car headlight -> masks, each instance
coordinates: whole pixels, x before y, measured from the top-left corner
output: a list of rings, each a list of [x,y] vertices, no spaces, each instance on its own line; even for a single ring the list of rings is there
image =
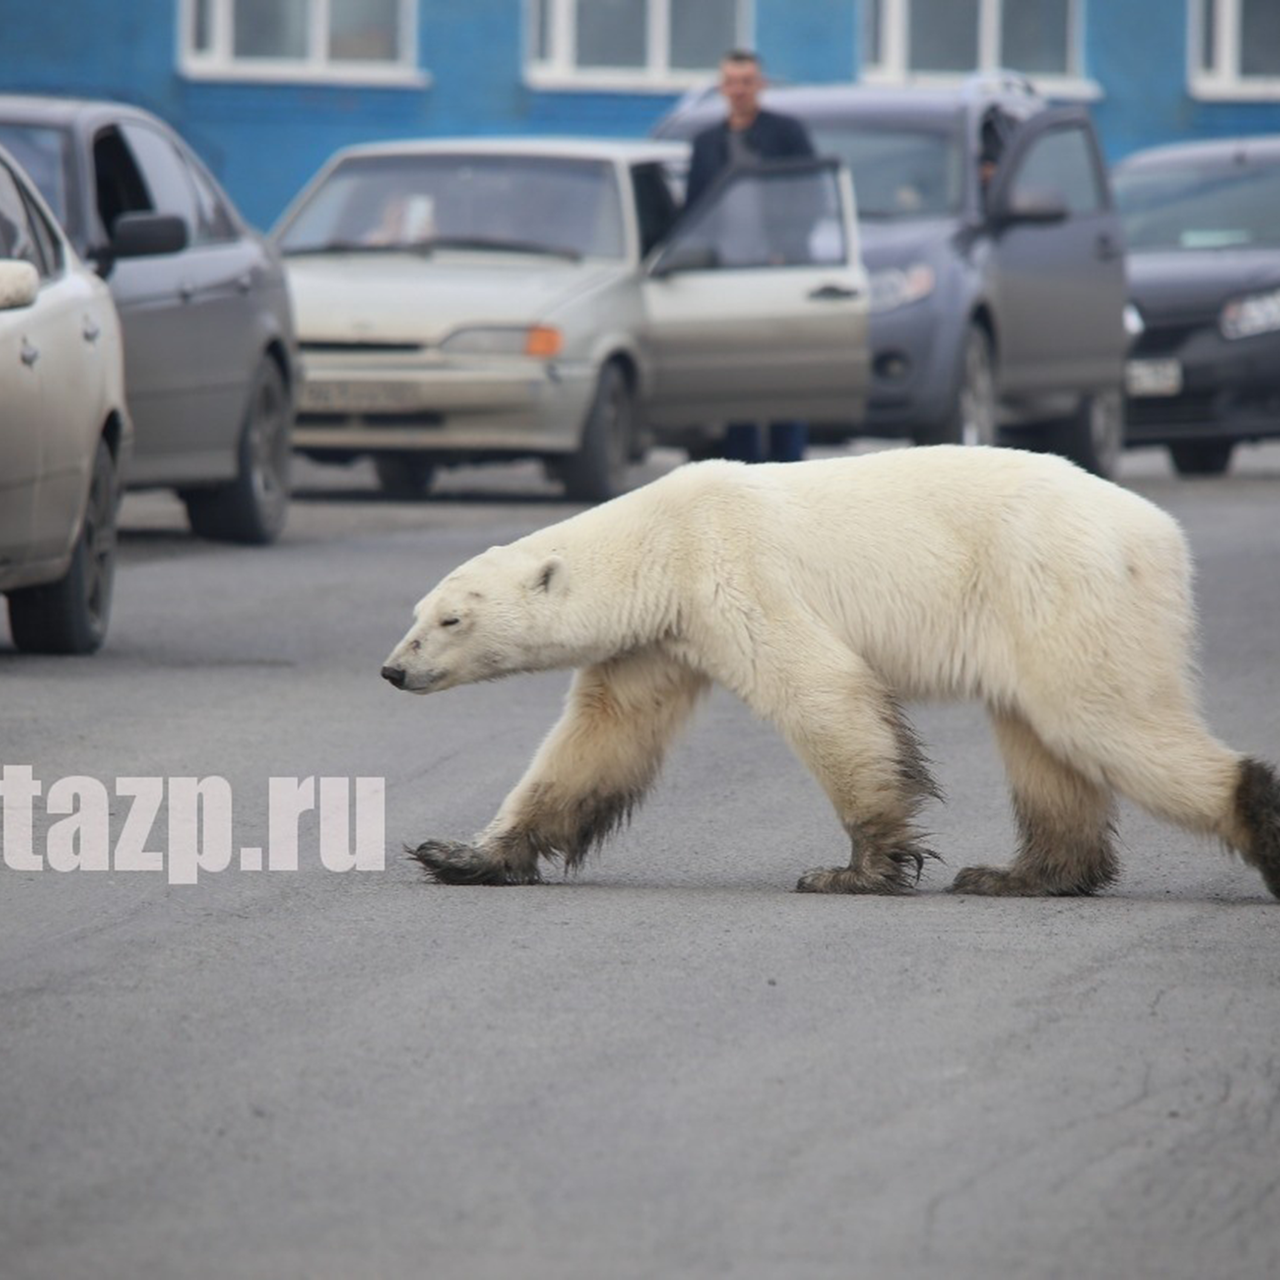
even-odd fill
[[[563,335],[559,329],[546,326],[492,326],[461,329],[454,332],[441,343],[441,350],[449,354],[504,356],[529,356],[549,358],[559,355],[563,347]]]
[[[916,262],[904,268],[892,268],[874,271],[869,274],[870,308],[872,313],[887,312],[926,298],[933,292],[936,286],[936,276],[932,266],[923,262]]]
[[[1220,315],[1219,327],[1223,336],[1230,340],[1249,337],[1280,330],[1280,288],[1231,301],[1224,306]]]
[[[1132,339],[1140,338],[1145,331],[1145,323],[1138,307],[1134,303],[1128,302],[1123,309],[1123,323],[1126,334]]]

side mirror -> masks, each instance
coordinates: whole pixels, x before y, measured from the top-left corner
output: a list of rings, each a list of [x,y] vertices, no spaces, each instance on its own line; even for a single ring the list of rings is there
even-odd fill
[[[663,278],[676,273],[716,269],[719,265],[719,256],[711,245],[683,240],[660,252],[650,271],[652,278]]]
[[[116,258],[130,258],[174,254],[186,248],[189,242],[187,222],[181,216],[146,212],[124,213],[115,220],[111,236],[111,253]]]
[[[1010,193],[993,211],[993,219],[1003,224],[1026,223],[1045,224],[1063,221],[1068,217],[1069,208],[1065,194],[1056,187],[1024,190]]]
[[[35,302],[39,288],[39,276],[35,267],[25,260],[5,259],[0,261],[0,311],[13,310],[29,307]]]

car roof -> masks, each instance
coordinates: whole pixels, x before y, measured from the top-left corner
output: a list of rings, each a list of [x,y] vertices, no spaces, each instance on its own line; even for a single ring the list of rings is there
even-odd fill
[[[853,114],[860,118],[881,117],[892,120],[949,123],[966,110],[1001,105],[1020,116],[1045,104],[1025,78],[1009,73],[971,76],[955,87],[858,84],[769,85],[761,96],[764,107],[797,114],[810,121],[836,120]],[[714,84],[689,93],[657,126],[658,137],[685,133],[689,125],[699,126],[724,117],[725,106]]]
[[[1280,134],[1225,138],[1166,144],[1137,151],[1123,158],[1115,167],[1127,170],[1185,164],[1234,165],[1262,164],[1267,165],[1280,163]]]
[[[377,156],[476,155],[501,155],[621,161],[628,163],[656,162],[669,163],[684,160],[689,152],[686,144],[669,141],[567,137],[516,137],[466,137],[415,139],[358,144],[340,149],[333,158]]]
[[[73,127],[98,117],[156,119],[155,115],[133,105],[110,100],[34,95],[0,94],[0,118],[64,128]]]

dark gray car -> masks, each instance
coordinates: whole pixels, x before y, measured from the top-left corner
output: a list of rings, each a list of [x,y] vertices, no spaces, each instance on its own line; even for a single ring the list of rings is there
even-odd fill
[[[1237,442],[1280,436],[1280,168],[1280,136],[1170,145],[1133,154],[1115,168],[1114,181],[1126,229],[1131,297],[1144,322],[1128,367],[1127,444],[1166,444],[1177,472],[1189,476],[1225,472]]]
[[[872,291],[870,326],[872,375],[866,417],[846,433],[909,438],[919,443],[1001,441],[1054,450],[1105,476],[1113,471],[1122,448],[1126,301],[1122,234],[1091,120],[1081,108],[1051,109],[1019,76],[978,77],[956,90],[836,86],[778,87],[766,93],[766,105],[804,121],[820,153],[840,156],[853,170],[864,257]],[[660,137],[689,137],[723,113],[717,94],[691,96],[655,128]]]
[[[136,432],[135,452],[126,478],[131,487],[175,487],[186,506],[192,529],[203,536],[252,543],[271,542],[281,532],[287,515],[295,340],[288,291],[278,255],[242,218],[202,164],[174,132],[150,113],[114,103],[0,95],[0,137],[36,182],[80,256],[94,264],[110,286],[124,333],[126,393]]]

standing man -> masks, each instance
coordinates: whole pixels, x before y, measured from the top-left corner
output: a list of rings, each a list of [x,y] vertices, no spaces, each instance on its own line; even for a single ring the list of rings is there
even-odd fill
[[[694,137],[686,190],[686,208],[692,208],[724,169],[778,159],[811,157],[816,153],[804,125],[794,118],[764,109],[759,101],[765,82],[761,62],[754,52],[735,48],[721,58],[719,88],[728,108],[726,120],[703,130]],[[807,444],[807,426],[802,423],[770,423],[768,458],[777,461],[801,460]],[[761,458],[760,428],[755,424],[732,424],[726,429],[726,455],[756,462]]]

